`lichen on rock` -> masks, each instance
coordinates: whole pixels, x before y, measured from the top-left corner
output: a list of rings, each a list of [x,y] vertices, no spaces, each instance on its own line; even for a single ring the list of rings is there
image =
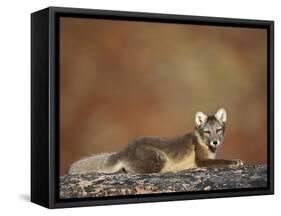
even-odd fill
[[[145,194],[177,192],[200,191],[205,191],[227,189],[267,187],[267,165],[245,165],[238,168],[200,168],[190,169],[178,172],[143,174],[131,174],[117,173],[113,174],[97,173],[93,173],[74,175],[66,175],[60,177],[60,199],[73,198],[100,197],[111,196]]]

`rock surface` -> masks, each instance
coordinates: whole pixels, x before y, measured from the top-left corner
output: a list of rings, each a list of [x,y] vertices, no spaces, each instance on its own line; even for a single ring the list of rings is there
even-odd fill
[[[196,168],[174,173],[168,173],[160,174],[160,173],[140,175],[141,174],[113,174],[93,173],[77,175],[66,175],[60,177],[60,199],[71,198],[100,197],[107,196],[127,195],[144,194],[159,193],[192,191],[228,189],[241,188],[246,188],[267,187],[267,169],[266,165],[245,165],[238,168]]]

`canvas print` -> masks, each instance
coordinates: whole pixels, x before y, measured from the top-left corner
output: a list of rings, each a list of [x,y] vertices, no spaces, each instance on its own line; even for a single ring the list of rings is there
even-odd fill
[[[267,30],[262,28],[185,24],[70,17],[59,17],[59,172],[60,178],[59,195],[61,199],[109,197],[115,196],[181,193],[204,191],[236,190],[267,187],[267,70]]]

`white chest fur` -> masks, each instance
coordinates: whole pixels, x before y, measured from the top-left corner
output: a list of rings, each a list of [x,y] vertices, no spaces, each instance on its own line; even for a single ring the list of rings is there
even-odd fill
[[[209,151],[208,154],[208,159],[215,159],[216,154]]]

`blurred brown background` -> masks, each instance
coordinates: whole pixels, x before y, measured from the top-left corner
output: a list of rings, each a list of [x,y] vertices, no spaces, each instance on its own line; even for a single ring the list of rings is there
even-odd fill
[[[141,135],[154,135],[166,137],[174,137],[192,131],[194,123],[194,115],[196,111],[202,111],[208,114],[212,114],[220,107],[225,107],[228,113],[228,118],[225,141],[218,151],[217,158],[241,159],[249,163],[266,163],[266,136],[267,121],[266,114],[266,72],[267,68],[266,53],[266,30],[260,29],[222,27],[121,21],[74,18],[61,18],[60,23],[60,175],[64,174],[72,162],[90,154],[115,151],[126,145],[129,140]]]

